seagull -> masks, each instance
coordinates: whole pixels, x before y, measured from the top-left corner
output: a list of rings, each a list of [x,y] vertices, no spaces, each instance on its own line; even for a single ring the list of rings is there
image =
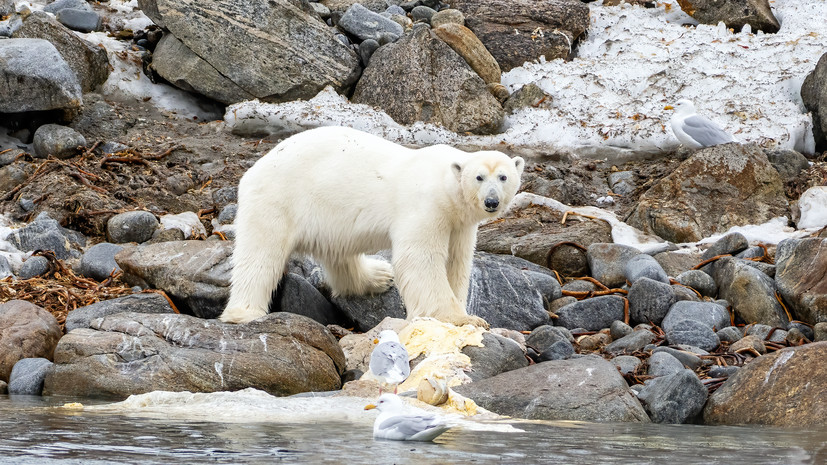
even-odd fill
[[[434,415],[424,412],[413,414],[404,414],[405,408],[403,401],[397,396],[388,392],[380,396],[376,405],[372,404],[365,406],[364,410],[378,409],[380,413],[374,423],[374,438],[407,441],[431,441],[450,428]]]
[[[674,109],[675,112],[669,121],[673,132],[677,138],[684,146],[695,149],[709,147],[717,145],[736,141],[733,137],[714,122],[707,118],[696,113],[696,110],[692,102],[686,99],[682,99],[677,101],[674,105],[668,105],[663,109],[668,110]]]
[[[374,341],[377,345],[372,352],[369,365],[370,371],[385,384],[390,384],[394,386],[394,394],[396,394],[398,388],[398,384],[403,382],[410,374],[410,365],[408,352],[400,342],[397,334],[392,330],[384,330],[379,333],[379,339]],[[380,396],[382,393],[382,386],[380,383]]]

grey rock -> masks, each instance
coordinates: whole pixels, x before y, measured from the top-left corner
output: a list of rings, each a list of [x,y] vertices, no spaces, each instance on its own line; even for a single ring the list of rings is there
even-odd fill
[[[557,310],[558,319],[556,320],[556,324],[570,329],[579,328],[583,328],[590,331],[595,331],[610,327],[613,321],[618,320],[622,320],[624,316],[624,299],[618,296],[600,296],[582,300],[563,307]]]
[[[557,342],[562,341],[571,342],[575,341],[568,329],[557,326],[543,325],[532,330],[525,340],[526,346],[533,348],[540,354]]]
[[[522,349],[518,343],[508,338],[487,332],[483,336],[483,347],[467,345],[461,351],[471,359],[472,370],[466,374],[474,381],[477,381],[495,376],[502,373],[528,366],[528,362]]]
[[[727,234],[715,242],[708,248],[704,252],[701,257],[702,260],[706,260],[715,256],[727,254],[734,255],[745,250],[749,247],[749,243],[744,234],[737,232]]]
[[[288,313],[275,313],[246,324],[231,325],[186,315],[119,313],[94,320],[89,328],[80,328],[70,332],[61,339],[55,351],[54,366],[47,375],[44,384],[44,395],[69,395],[89,397],[121,397],[158,390],[202,392],[231,391],[253,387],[280,396],[310,391],[326,391],[339,389],[345,366],[345,357],[335,338],[324,326],[305,317]]]
[[[5,256],[0,256],[0,279],[7,277],[12,275],[12,271],[11,266]]]
[[[8,388],[8,393],[15,395],[39,395],[42,393],[44,380],[48,371],[53,365],[51,361],[45,358],[25,358],[17,362],[14,366],[9,377]]]
[[[8,394],[8,384],[4,381],[0,380],[0,394],[4,394],[2,395]],[[1,29],[0,32],[2,32]]]
[[[89,328],[93,320],[118,313],[129,312],[156,314],[175,314],[174,310],[162,295],[154,293],[139,293],[102,301],[86,306],[78,308],[68,313],[65,324],[65,329],[67,333],[78,328]]]
[[[640,254],[628,260],[624,266],[624,274],[627,280],[634,285],[640,279],[647,278],[667,284],[669,284],[669,279],[662,267],[652,256],[645,254]]]
[[[310,2],[309,4],[316,14],[318,14],[320,18],[324,19],[328,19],[331,15],[331,11],[328,7],[321,3],[315,2]]]
[[[430,24],[431,19],[433,15],[437,13],[434,9],[424,6],[420,5],[415,7],[411,11],[411,17],[414,22],[421,21]]]
[[[99,14],[93,11],[89,11],[84,9],[68,8],[64,8],[57,13],[56,18],[60,23],[71,29],[82,32],[92,32],[101,29],[101,18]]]
[[[584,3],[565,0],[549,0],[539,3],[532,0],[453,0],[450,7],[460,10],[465,16],[465,23],[480,39],[495,58],[505,72],[522,65],[527,61],[534,61],[543,55],[549,61],[559,58],[569,59],[573,56],[575,43],[584,35],[589,26],[589,9]],[[546,32],[541,35],[536,33],[537,29]]]
[[[337,25],[346,31],[362,40],[373,39],[378,41],[383,33],[389,33],[398,39],[404,32],[402,26],[391,20],[381,15],[366,8],[359,3],[355,3],[346,11],[339,21]]]
[[[670,375],[660,377],[647,381],[638,396],[653,422],[658,423],[680,424],[688,422],[698,416],[702,410],[708,396],[708,392],[705,386],[691,370],[681,370],[680,372]]]
[[[106,279],[114,272],[122,271],[113,257],[124,248],[119,245],[104,242],[95,245],[87,249],[81,257],[79,268],[80,274],[86,277],[101,281]]]
[[[689,270],[677,275],[676,280],[681,284],[691,288],[699,292],[701,295],[709,297],[715,297],[718,291],[716,281],[708,274],[699,270]]]
[[[573,303],[577,301],[576,297],[566,296],[554,300],[549,304],[548,311],[554,313],[560,308]]]
[[[669,330],[666,330],[666,339],[671,344],[679,344],[695,346],[705,350],[713,350],[720,345],[720,341],[717,335],[710,327],[703,323],[695,320],[681,320],[671,325]]]
[[[28,179],[33,170],[19,163],[16,163],[0,168],[0,191],[6,192],[10,191]]]
[[[0,304],[0,380],[7,381],[14,366],[19,360],[27,358],[43,358],[52,359],[56,345],[62,334],[59,324],[53,315],[40,307],[26,301],[18,300],[11,300]]]
[[[490,134],[499,130],[504,114],[499,102],[489,92],[483,79],[453,50],[444,42],[425,24],[416,24],[411,33],[405,35],[397,42],[380,47],[373,55],[357,85],[352,99],[353,103],[363,103],[379,108],[400,124],[411,124],[418,121],[439,124],[454,132],[470,132],[478,134]],[[409,92],[411,88],[431,89],[429,92]],[[404,82],[396,76],[405,76]]]
[[[235,220],[238,208],[237,204],[233,203],[225,206],[221,209],[217,219],[220,224],[232,224]]]
[[[618,368],[619,372],[623,375],[634,373],[642,364],[641,360],[636,357],[628,355],[621,355],[612,359],[611,362]]]
[[[761,324],[754,324],[748,326],[745,331],[745,336],[755,336],[762,341],[767,341],[781,343],[785,341],[787,331],[769,325]]]
[[[804,170],[810,167],[809,162],[805,156],[800,153],[793,150],[768,150],[766,154],[769,161],[776,169],[781,177],[785,182],[794,179]]]
[[[362,60],[362,62],[366,67],[369,63],[370,59],[373,54],[380,46],[377,40],[371,39],[367,39],[359,44],[359,54]]]
[[[718,330],[725,327],[730,326],[730,316],[726,308],[716,303],[708,302],[701,302],[679,301],[674,304],[667,315],[662,322],[661,326],[664,330],[668,330],[679,321],[688,319],[700,322],[712,329]]]
[[[44,212],[37,216],[35,220],[22,228],[12,231],[5,239],[9,241],[22,251],[48,250],[54,252],[57,259],[66,259],[81,254],[76,250],[85,245],[86,241],[82,234],[61,227],[58,222],[52,219]]]
[[[607,243],[597,243],[587,246],[587,256],[590,269],[593,277],[605,285],[611,288],[622,286],[626,282],[625,269],[626,263],[634,257],[642,253],[637,249],[632,247],[619,244]]]
[[[815,141],[817,151],[822,151],[827,150],[827,53],[824,53],[819,59],[813,70],[805,78],[801,86],[800,95],[807,111],[811,112],[813,121],[813,134]]]
[[[0,95],[5,96],[0,101],[0,113],[11,113],[59,109],[75,110],[82,105],[82,91],[76,75],[55,47],[48,40],[21,38],[0,40],[0,61],[3,65],[0,69]]]
[[[407,12],[404,9],[397,5],[391,5],[387,7],[387,9],[382,13],[387,16],[398,15],[406,15]]]
[[[448,9],[444,9],[437,12],[430,18],[430,23],[432,28],[436,28],[443,24],[450,23],[465,25],[465,17],[460,10],[449,8]]]
[[[814,325],[813,330],[814,335],[813,338],[813,342],[818,342],[827,341],[827,322],[821,322]]]
[[[354,322],[355,329],[359,331],[367,331],[374,327],[387,317],[405,319],[407,314],[397,287],[393,287],[380,295],[360,296],[336,296],[331,298],[331,302],[349,319]]]
[[[739,31],[748,23],[755,32],[760,30],[766,33],[775,33],[779,31],[780,24],[773,14],[769,0],[746,0],[734,2],[722,2],[714,0],[694,0],[690,3],[680,4],[681,8],[700,23],[714,25],[723,22],[728,27]]]
[[[781,296],[790,307],[791,313],[799,319],[807,323],[814,324],[827,321],[827,280],[823,278],[827,273],[827,239],[821,238],[808,238],[804,239],[787,239],[778,244],[776,251],[776,267],[775,283]]]
[[[48,259],[42,256],[31,256],[24,262],[19,271],[18,276],[21,279],[29,279],[43,274],[49,271],[50,268]]]
[[[667,352],[654,352],[650,357],[648,361],[648,374],[655,377],[670,375],[677,373],[685,369],[682,362]]]
[[[679,350],[674,348],[661,346],[656,348],[651,352],[656,353],[663,352],[669,354],[681,362],[688,369],[694,370],[702,365],[703,361],[699,356],[689,351],[683,350]]]
[[[708,373],[711,378],[727,378],[734,375],[741,368],[737,366],[726,366],[712,365]]]
[[[630,319],[632,323],[650,323],[659,325],[663,320],[676,300],[674,292],[671,285],[645,277],[641,277],[635,281],[630,288],[627,297],[629,301]]]
[[[233,244],[226,241],[193,241],[164,242],[137,246],[127,246],[115,256],[115,260],[124,271],[123,279],[130,285],[164,290],[175,302],[181,311],[203,318],[216,318],[223,310],[229,297],[230,259]]]
[[[108,57],[105,49],[80,38],[77,34],[70,31],[51,16],[43,12],[34,12],[26,17],[21,26],[14,34],[14,38],[38,38],[47,40],[52,43],[78,78],[81,88],[84,93],[92,91],[105,82],[110,73]]]
[[[43,8],[43,11],[54,14],[56,14],[64,9],[70,8],[91,11],[92,9],[85,0],[56,0],[50,3]]]
[[[732,227],[766,222],[777,216],[788,216],[789,206],[780,176],[767,159],[762,149],[754,144],[724,144],[696,151],[677,168],[644,193],[626,220],[629,225],[675,243],[695,242],[714,233],[724,233]]]
[[[655,254],[654,257],[669,276],[677,276],[682,273],[693,268],[700,263],[701,252],[689,252],[682,249],[676,251],[668,250]]]
[[[0,16],[5,16],[9,15],[15,11],[14,0],[0,0]]]
[[[718,285],[718,293],[720,297],[730,302],[735,312],[747,323],[757,323],[786,328],[789,323],[788,318],[784,309],[775,297],[776,289],[775,281],[760,271],[740,259],[727,257],[720,260],[716,267],[714,277]]]
[[[604,348],[605,352],[612,354],[625,353],[629,354],[642,349],[648,344],[655,340],[655,335],[649,330],[641,329],[643,330],[637,330],[619,339],[613,341]]]
[[[33,140],[33,145],[36,156],[40,158],[46,158],[50,155],[60,159],[65,159],[70,158],[78,154],[82,147],[86,146],[86,141],[83,136],[72,128],[55,124],[46,124],[39,127],[35,132]]]
[[[285,273],[271,301],[269,312],[287,312],[302,315],[312,319],[324,325],[335,324],[340,324],[344,322],[343,314],[332,305],[316,288],[300,275],[293,273]]]
[[[509,96],[504,105],[504,109],[507,114],[513,114],[514,112],[523,108],[537,107],[546,102],[551,103],[554,99],[534,83],[528,83],[517,90]]]
[[[743,336],[742,330],[738,328],[733,326],[723,328],[719,329],[716,333],[718,334],[719,338],[722,342],[727,342],[732,343],[740,340]]]
[[[610,334],[613,340],[619,339],[633,332],[633,328],[619,319],[611,323],[610,330]]]
[[[556,342],[546,349],[546,350],[539,354],[538,359],[539,362],[553,360],[558,360],[567,359],[571,357],[575,354],[575,350],[571,342],[563,340]]]
[[[473,400],[482,407],[499,414],[520,418],[547,420],[565,420],[603,422],[631,421],[648,422],[647,416],[614,365],[598,356],[586,356],[573,359],[548,361],[511,371],[483,380],[452,388],[458,393]]]
[[[672,289],[675,296],[675,300],[678,301],[686,300],[687,301],[701,301],[702,299],[692,290],[687,287],[680,285],[676,284],[672,285]]]
[[[158,228],[160,223],[153,213],[146,211],[130,211],[115,215],[108,220],[107,225],[106,232],[108,240],[114,243],[118,244],[134,242],[141,243],[151,239],[153,234]]]
[[[175,59],[164,59],[162,65],[152,64],[160,75],[187,90],[194,89],[207,96],[228,104],[250,99],[250,96],[269,102],[281,102],[313,97],[328,84],[340,92],[348,89],[357,81],[360,71],[358,56],[350,47],[335,40],[335,29],[327,26],[308,3],[288,0],[226,2],[218,0],[205,0],[194,3],[176,0],[142,0],[138,5],[157,24],[163,27],[183,45],[177,48],[183,69],[175,69]],[[167,42],[161,49],[166,49],[171,42]],[[202,76],[199,71],[210,71]],[[228,81],[235,84],[226,88]],[[208,64],[199,63],[198,57]]]
[[[795,329],[801,332],[803,336],[812,341],[814,337],[814,330],[812,327],[802,323],[793,321],[789,324],[788,329],[790,332]]]
[[[223,187],[212,192],[212,198],[215,203],[220,206],[225,206],[231,203],[237,203],[238,197],[237,187]]]

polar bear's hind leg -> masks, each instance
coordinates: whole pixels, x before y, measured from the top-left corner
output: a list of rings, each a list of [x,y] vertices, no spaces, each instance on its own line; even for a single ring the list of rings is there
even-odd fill
[[[382,293],[389,289],[392,284],[394,275],[391,264],[381,259],[368,257],[363,254],[350,256],[336,260],[320,259],[327,275],[327,279],[335,295],[361,295]]]

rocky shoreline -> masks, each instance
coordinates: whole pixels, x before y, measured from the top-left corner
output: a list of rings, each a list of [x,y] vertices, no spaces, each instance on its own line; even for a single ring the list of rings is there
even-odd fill
[[[506,2],[413,2],[280,1],[267,19],[288,11],[307,31],[278,54],[269,39],[247,44],[255,56],[237,57],[238,46],[262,25],[220,23],[231,13],[242,17],[255,12],[231,11],[228,2],[208,2],[223,13],[215,17],[204,2],[185,12],[183,3],[139,1],[140,8],[154,23],[138,31],[125,28],[131,17],[112,5],[60,0],[37,12],[0,0],[0,52],[26,60],[55,56],[47,87],[30,75],[0,106],[0,121],[20,143],[0,150],[0,212],[14,224],[0,224],[0,392],[118,398],[156,390],[210,392],[254,387],[276,395],[335,390],[371,396],[375,386],[365,373],[374,334],[389,327],[398,331],[412,356],[413,374],[406,388],[424,401],[472,414],[478,406],[497,414],[529,419],[714,424],[824,425],[827,378],[819,363],[827,351],[827,232],[824,227],[827,168],[823,153],[806,154],[753,144],[728,144],[696,151],[678,150],[623,163],[571,158],[548,160],[537,154],[527,166],[520,195],[502,219],[480,226],[467,310],[491,323],[492,331],[479,332],[426,321],[404,322],[405,308],[395,288],[375,297],[333,298],[320,267],[309,258],[295,257],[272,300],[270,316],[242,326],[216,322],[227,298],[238,179],[251,164],[286,135],[304,128],[241,130],[165,114],[147,102],[123,102],[101,95],[110,70],[106,53],[71,31],[104,30],[142,54],[146,75],[209,98],[218,107],[255,98],[272,103],[311,98],[328,86],[381,110],[400,125],[431,123],[453,132],[496,133],[506,115],[528,106],[543,107],[548,96],[534,85],[509,93],[500,83],[501,73],[538,57],[572,59],[574,44],[589,28],[588,6],[578,1],[548,1],[548,11],[520,24],[522,35],[503,30],[496,17]],[[735,226],[775,224],[789,239],[729,231]],[[287,60],[303,71],[267,80],[260,78]],[[199,36],[198,21],[229,28],[226,36]],[[819,70],[804,85],[813,94],[827,91]],[[2,76],[16,76],[22,67],[0,69]],[[539,36],[535,31],[552,25],[557,33]],[[180,22],[181,11],[201,20]],[[409,96],[409,88],[434,90]]]

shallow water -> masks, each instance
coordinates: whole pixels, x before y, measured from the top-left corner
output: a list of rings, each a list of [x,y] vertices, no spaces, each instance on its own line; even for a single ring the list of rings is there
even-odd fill
[[[138,413],[134,410],[96,409],[87,402],[84,411],[72,411],[55,407],[74,399],[56,399],[22,396],[0,396],[0,463],[39,464],[65,463],[90,464],[119,463],[142,464],[235,463],[276,463],[405,464],[450,463],[680,464],[740,463],[759,464],[814,464],[827,462],[827,429],[809,431],[760,427],[717,427],[686,425],[603,424],[574,422],[509,422],[519,430],[504,433],[495,423],[491,428],[500,431],[482,431],[459,427],[444,434],[433,444],[372,440],[370,418],[354,422],[318,419],[299,423],[280,421],[245,420],[241,411],[235,422],[217,421],[181,417],[173,408],[170,415]],[[196,412],[203,407],[193,404],[193,418],[209,417],[209,412]]]

